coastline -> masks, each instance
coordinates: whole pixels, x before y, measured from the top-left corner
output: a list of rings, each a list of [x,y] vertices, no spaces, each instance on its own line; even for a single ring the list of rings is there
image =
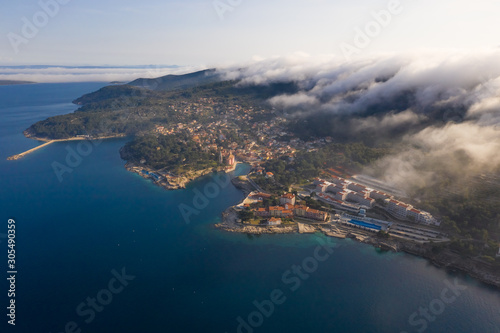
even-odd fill
[[[153,181],[154,184],[168,190],[172,190],[185,189],[188,184],[193,181],[209,174],[219,172],[231,172],[235,170],[237,165],[241,163],[241,162],[236,163],[233,167],[226,167],[210,168],[193,171],[189,171],[181,175],[172,175],[168,172],[163,172],[160,170],[156,170],[141,164],[131,162],[127,162],[125,165],[126,170],[137,174],[146,179]]]
[[[313,233],[320,232],[327,236],[341,239],[350,238],[364,244],[371,245],[384,251],[402,252],[425,259],[437,267],[449,270],[462,272],[483,283],[500,289],[500,268],[494,266],[484,261],[472,258],[465,258],[447,249],[443,249],[439,254],[432,251],[433,243],[419,243],[414,241],[394,237],[388,238],[380,238],[375,234],[359,229],[334,224],[330,225],[309,225],[301,223],[296,223],[295,225],[275,226],[255,226],[245,225],[237,221],[237,213],[233,206],[226,209],[222,214],[221,222],[214,225],[214,227],[225,232],[251,234],[284,234]],[[251,190],[248,189],[249,182],[239,180],[232,183],[247,195]]]
[[[243,162],[236,162],[233,166],[229,167],[208,168],[203,170],[189,171],[179,176],[164,176],[158,179],[149,176],[160,172],[144,165],[139,165],[132,162],[128,162],[124,165],[127,170],[138,174],[144,178],[152,180],[153,183],[168,190],[186,189],[187,184],[199,178],[207,175],[213,172],[231,172],[235,170],[238,164]],[[18,154],[8,157],[7,160],[17,160],[37,150],[56,142],[82,141],[85,140],[102,140],[127,137],[125,134],[120,134],[108,136],[91,137],[87,136],[81,136],[62,139],[52,139],[37,137],[30,134],[29,131],[24,131],[23,134],[27,138],[43,142],[45,143]],[[143,173],[142,170],[146,170],[147,174]],[[122,152],[120,149],[120,154],[123,158]]]
[[[144,165],[140,165],[132,162],[128,162],[124,165],[126,170],[137,174],[146,179],[153,181],[154,184],[163,188],[167,190],[175,190],[182,189],[186,188],[187,184],[199,178],[214,172],[218,172],[223,171],[218,169],[210,168],[201,170],[193,171],[188,172],[180,176],[165,176],[164,174],[156,178],[152,175],[158,175],[160,172]]]
[[[458,254],[446,249],[439,253],[433,253],[431,244],[424,244],[393,237],[386,239],[380,238],[371,233],[357,229],[341,226],[330,227],[300,223],[290,224],[282,226],[256,226],[246,225],[236,222],[236,213],[233,207],[229,207],[222,214],[222,223],[215,224],[215,228],[232,233],[259,234],[282,234],[313,233],[320,232],[327,236],[341,239],[350,238],[364,244],[368,244],[386,251],[402,252],[423,258],[438,267],[467,274],[471,277],[488,285],[500,288],[500,268],[495,267],[484,261],[472,258],[462,257]],[[152,180],[155,184],[167,190],[184,189],[190,182],[214,172],[233,172],[237,164],[231,168],[223,167],[206,169],[194,171],[190,171],[178,176],[162,176],[158,181],[149,175],[160,172],[145,166],[127,162],[124,167],[129,171],[137,173],[144,178]],[[92,140],[100,140],[127,137],[123,134],[91,138],[87,137],[75,137],[64,139],[57,139],[53,140],[31,136],[25,132],[25,137],[45,143],[19,154],[8,157],[7,160],[17,160],[29,154],[55,142],[62,142]],[[254,189],[253,185],[246,179],[233,178],[232,183],[246,195]],[[142,170],[148,172],[143,174]]]
[[[235,218],[236,214],[232,206],[222,212],[222,221],[214,226],[220,230],[233,233],[240,233],[256,235],[269,234],[287,234],[310,233],[320,232],[327,236],[342,239],[349,238],[385,251],[401,252],[420,257],[427,260],[437,267],[468,274],[471,277],[488,285],[500,288],[500,272],[488,263],[468,258],[463,258],[447,249],[438,254],[432,253],[432,247],[428,244],[421,244],[396,238],[386,239],[380,238],[373,234],[357,229],[337,231],[321,226],[308,225],[305,231],[301,230],[301,224],[285,226],[251,226],[238,223]]]

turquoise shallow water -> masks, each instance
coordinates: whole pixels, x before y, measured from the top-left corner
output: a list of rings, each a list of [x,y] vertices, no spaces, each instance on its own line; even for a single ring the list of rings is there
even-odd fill
[[[34,122],[52,115],[72,112],[76,107],[69,102],[81,95],[102,87],[103,83],[78,83],[0,87],[0,232],[6,233],[8,218],[15,218],[17,225],[17,247],[18,275],[16,296],[17,308],[17,324],[15,329],[6,325],[6,316],[2,314],[1,332],[64,332],[68,322],[74,322],[82,332],[238,332],[238,316],[249,326],[240,326],[240,332],[494,332],[500,332],[500,293],[461,274],[456,275],[434,267],[424,260],[404,254],[380,253],[371,247],[351,241],[334,241],[333,253],[323,262],[311,260],[319,243],[326,239],[318,235],[265,235],[258,237],[220,232],[212,227],[224,209],[242,199],[242,193],[230,185],[220,189],[220,194],[186,224],[179,210],[179,204],[192,205],[195,193],[213,182],[213,176],[207,176],[181,191],[166,191],[125,170],[118,151],[127,139],[108,140],[97,146],[60,182],[52,169],[52,162],[64,163],[68,150],[77,150],[80,142],[55,143],[18,161],[5,161],[6,157],[36,146],[37,142],[24,138],[21,131]],[[114,277],[112,270],[122,271],[134,277],[119,293],[111,293],[109,283]],[[465,289],[451,303],[438,302],[448,282],[455,281]],[[256,314],[255,302],[266,305],[274,289],[283,292],[273,311],[264,305],[264,315]],[[92,321],[85,301],[98,295],[108,304],[94,311]],[[427,318],[418,314],[413,327],[408,321],[411,314],[432,304],[437,314]],[[288,270],[303,263],[312,271],[301,278]],[[6,282],[2,279],[0,296],[1,308],[7,307]],[[0,258],[2,271],[6,272],[6,256]],[[234,174],[246,173],[247,167],[241,165]],[[79,309],[86,315],[79,315],[76,310],[82,302],[85,306]],[[6,253],[6,244],[3,240],[0,253]]]

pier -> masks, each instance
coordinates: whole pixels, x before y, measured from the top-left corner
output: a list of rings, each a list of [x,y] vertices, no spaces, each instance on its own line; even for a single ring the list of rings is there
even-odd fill
[[[51,144],[52,143],[56,141],[54,140],[50,140],[38,146],[28,150],[22,153],[8,157],[7,160],[17,160],[33,152],[46,146]]]
[[[45,141],[45,143],[19,154],[8,157],[7,160],[17,160],[35,151],[55,142],[61,142],[78,141],[89,140],[89,141],[109,139],[122,138],[126,136],[125,134],[118,134],[116,135],[104,136],[96,137],[92,137],[88,135],[81,135],[65,139],[57,139],[51,140],[42,138],[30,137],[29,138],[40,141]]]

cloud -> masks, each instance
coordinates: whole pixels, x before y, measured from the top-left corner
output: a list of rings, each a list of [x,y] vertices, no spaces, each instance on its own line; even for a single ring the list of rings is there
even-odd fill
[[[398,113],[390,113],[383,116],[382,118],[374,116],[359,119],[357,122],[356,130],[361,131],[369,130],[376,131],[384,130],[385,131],[392,129],[398,128],[404,126],[412,126],[418,124],[427,119],[425,116],[417,114],[410,110],[408,110]]]
[[[0,80],[10,80],[31,81],[41,83],[80,82],[110,82],[114,81],[129,82],[139,78],[154,78],[170,74],[183,74],[192,72],[197,70],[204,69],[203,67],[175,67],[157,66],[131,67],[82,67],[30,66],[22,67],[16,66],[10,67],[0,67]]]
[[[273,106],[278,107],[283,109],[299,107],[303,108],[304,107],[316,106],[320,103],[315,96],[311,96],[302,92],[297,94],[291,95],[281,95],[273,97],[269,101]]]
[[[366,171],[375,174],[388,183],[408,191],[431,186],[442,179],[436,178],[443,174],[459,183],[464,183],[472,176],[497,172],[500,166],[500,129],[492,126],[483,126],[477,123],[468,121],[460,124],[450,123],[443,127],[430,126],[415,134],[409,135],[403,139],[402,150],[380,160]]]
[[[406,93],[411,93],[412,105],[416,113],[426,113],[432,108],[458,107],[460,106],[468,108],[479,101],[498,92],[500,73],[499,50],[494,50],[477,54],[444,54],[380,57],[348,62],[333,56],[312,57],[304,54],[298,54],[287,57],[277,57],[269,59],[259,59],[243,65],[225,67],[220,70],[226,78],[241,80],[240,84],[248,85],[257,84],[268,84],[280,82],[295,82],[301,90],[295,95],[284,95],[273,101],[286,108],[298,104],[297,101],[322,102],[309,112],[322,111],[345,114],[361,114],[372,106],[399,98]],[[304,103],[308,108],[311,103]]]
[[[317,127],[328,124],[331,136],[350,137],[354,139],[365,138],[367,142],[378,143],[392,138],[394,153],[381,160],[366,171],[393,185],[408,191],[431,186],[440,180],[440,175],[445,175],[458,182],[483,173],[498,172],[500,163],[500,51],[496,49],[474,53],[442,53],[376,57],[347,62],[335,57],[316,57],[300,54],[282,58],[258,59],[243,66],[228,66],[220,70],[228,77],[241,80],[242,85],[294,82],[299,90],[293,94],[283,94],[270,99],[271,105],[297,117],[307,119]],[[319,135],[328,135],[323,132],[314,132]],[[328,116],[335,120],[328,123]]]

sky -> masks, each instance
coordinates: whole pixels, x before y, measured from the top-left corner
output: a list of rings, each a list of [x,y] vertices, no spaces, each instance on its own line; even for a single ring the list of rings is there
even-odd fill
[[[251,0],[141,0],[18,0],[3,2],[0,23],[0,66],[39,64],[50,65],[174,65],[198,67],[209,67],[300,53],[316,56],[328,55],[348,60],[378,54],[415,54],[430,50],[485,50],[497,48],[500,44],[500,19],[500,1],[486,0],[467,1],[459,0],[393,0],[389,1],[371,0]],[[379,13],[379,24],[375,19],[374,13]]]

